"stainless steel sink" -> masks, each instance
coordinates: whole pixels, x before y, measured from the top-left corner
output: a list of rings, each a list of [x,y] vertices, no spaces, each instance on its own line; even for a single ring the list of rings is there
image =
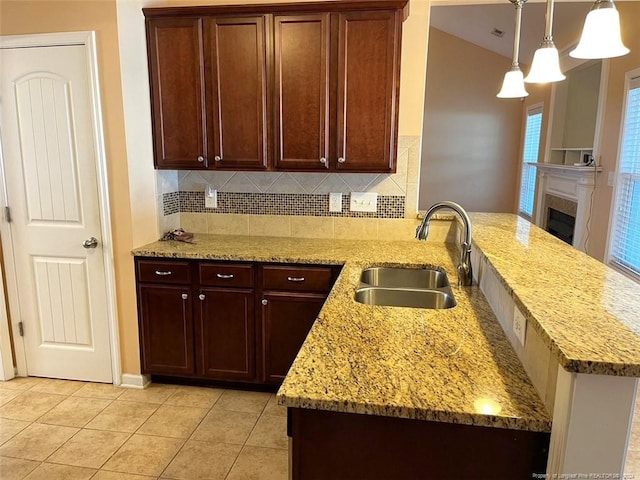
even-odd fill
[[[362,271],[361,282],[371,286],[401,288],[435,289],[448,286],[448,281],[445,273],[441,271],[432,269],[399,268],[387,267],[373,267]]]
[[[355,300],[364,304],[383,306],[391,306],[436,309],[453,308],[456,302],[450,287],[446,274],[442,271],[436,269],[392,267],[373,267],[364,270],[361,275],[361,283],[355,294]]]
[[[435,290],[371,287],[364,286],[357,289],[355,299],[360,303],[372,305],[438,309],[445,309],[454,307],[456,302],[452,294],[445,291]]]

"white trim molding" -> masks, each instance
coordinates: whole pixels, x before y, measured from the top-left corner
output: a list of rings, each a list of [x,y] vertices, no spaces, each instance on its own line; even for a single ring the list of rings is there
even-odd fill
[[[41,34],[6,36],[0,36],[0,49],[76,45],[85,46],[88,74],[91,90],[91,101],[94,136],[94,149],[98,182],[98,192],[101,223],[101,234],[107,296],[107,307],[110,341],[112,378],[114,385],[120,385],[122,380],[118,323],[116,301],[115,274],[107,168],[107,163],[101,102],[95,31],[49,33]],[[0,224],[5,256],[4,260],[7,273],[8,302],[12,313],[12,331],[17,332],[17,323],[16,318],[20,318],[20,311],[15,290],[16,286],[15,267],[10,231],[10,224],[3,219]],[[23,342],[14,340],[17,364],[17,374],[21,376],[28,375]],[[6,205],[7,201],[2,158],[0,154],[0,202]],[[0,357],[5,358],[7,347],[4,342],[0,342]]]
[[[123,373],[121,376],[121,382],[120,386],[124,388],[139,389],[145,389],[151,382],[149,375],[133,374]]]

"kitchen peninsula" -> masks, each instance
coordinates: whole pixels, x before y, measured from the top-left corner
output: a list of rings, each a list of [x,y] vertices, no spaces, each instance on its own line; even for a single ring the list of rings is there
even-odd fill
[[[311,412],[400,421],[473,429],[482,432],[506,432],[519,439],[520,452],[530,446],[530,466],[540,466],[539,456],[552,432],[547,472],[621,472],[627,432],[635,394],[636,376],[640,376],[640,307],[635,303],[640,286],[514,215],[472,213],[474,245],[474,267],[480,286],[453,290],[458,304],[453,309],[433,310],[371,306],[357,303],[353,298],[362,269],[374,265],[434,266],[443,268],[454,279],[455,246],[435,243],[313,240],[196,235],[194,245],[160,241],[135,250],[135,256],[338,265],[345,265],[278,394],[280,403],[292,407],[293,473],[296,479],[296,415]],[[514,305],[528,321],[524,347],[513,340],[511,332]],[[447,460],[456,468],[468,461],[473,450],[455,450]],[[587,438],[597,453],[584,455],[585,438],[592,430],[603,434]],[[353,449],[367,451],[366,436]],[[388,450],[403,438],[386,438]],[[436,440],[446,438],[446,432],[435,429]],[[504,448],[503,463],[508,461],[512,452]],[[603,413],[594,419],[590,407]],[[602,406],[602,394],[609,400]],[[330,457],[323,462],[330,468]]]

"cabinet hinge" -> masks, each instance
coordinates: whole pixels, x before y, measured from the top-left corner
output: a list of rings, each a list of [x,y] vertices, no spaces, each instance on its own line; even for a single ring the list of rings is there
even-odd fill
[[[21,320],[18,324],[19,335],[23,337],[24,335],[24,328],[23,323]]]
[[[7,206],[5,208],[5,218],[7,223],[11,223],[12,221],[11,213],[10,208],[11,207]]]

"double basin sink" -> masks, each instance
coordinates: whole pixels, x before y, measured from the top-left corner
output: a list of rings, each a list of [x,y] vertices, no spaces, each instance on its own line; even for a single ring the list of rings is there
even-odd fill
[[[374,267],[363,270],[361,277],[361,283],[355,294],[355,300],[364,304],[383,306],[392,306],[435,309],[445,309],[454,307],[456,303],[449,282],[445,273],[439,270],[423,268],[419,269],[411,268]]]

